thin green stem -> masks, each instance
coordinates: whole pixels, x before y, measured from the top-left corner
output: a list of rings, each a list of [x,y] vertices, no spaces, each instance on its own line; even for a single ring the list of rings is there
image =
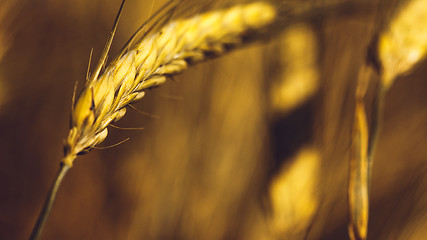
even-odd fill
[[[35,240],[39,239],[41,233],[48,217],[56,197],[57,192],[65,175],[70,168],[70,166],[66,164],[61,163],[56,179],[49,192],[46,199],[43,207],[39,215],[30,237],[30,240]]]
[[[374,104],[375,104],[374,107],[372,119],[372,128],[371,132],[370,143],[368,149],[368,155],[369,159],[372,159],[374,154],[375,154],[376,147],[381,129],[381,125],[383,120],[384,110],[385,100],[386,94],[388,90],[382,83],[379,87]]]

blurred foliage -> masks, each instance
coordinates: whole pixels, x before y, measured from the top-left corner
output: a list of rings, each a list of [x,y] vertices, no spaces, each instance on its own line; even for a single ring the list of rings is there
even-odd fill
[[[272,218],[271,227],[275,235],[280,238],[279,236],[305,233],[315,214],[319,199],[316,193],[318,187],[317,183],[320,159],[319,151],[305,147],[304,146],[290,164],[284,164],[278,176],[274,178],[270,186],[270,192],[273,216]]]
[[[273,84],[270,88],[271,105],[274,111],[278,112],[287,113],[296,107],[302,105],[306,100],[311,98],[313,94],[315,94],[319,87],[319,81],[317,61],[317,47],[314,32],[309,26],[301,24],[289,27],[281,36],[279,57],[281,61],[281,74],[277,74],[276,78]]]
[[[366,59],[366,50],[380,29],[404,1],[375,0],[379,8],[366,9],[365,13],[342,15],[322,15],[301,25],[294,26],[284,33],[213,60],[195,66],[163,86],[153,90],[134,106],[148,115],[129,109],[127,116],[118,123],[121,127],[144,127],[144,131],[111,129],[105,147],[130,137],[129,141],[111,149],[97,150],[78,158],[63,184],[41,239],[304,239],[348,239],[346,196],[350,135],[353,118],[357,72]],[[9,39],[0,48],[5,50],[0,65],[0,238],[5,239],[27,239],[62,156],[62,141],[67,134],[71,101],[75,81],[82,83],[85,79],[90,50],[94,49],[93,60],[99,56],[121,1],[49,0],[14,0],[9,3],[8,11],[1,11],[0,39]],[[368,239],[424,239],[427,227],[427,140],[427,109],[425,97],[427,66],[425,61],[402,81],[396,81],[387,94],[383,124],[373,170],[371,193],[371,208]],[[112,58],[140,24],[165,1],[128,0],[111,50]],[[307,90],[290,106],[273,98],[290,76],[317,77],[292,91]],[[203,4],[196,1],[188,1],[178,17],[239,2],[230,0]],[[324,6],[337,0],[277,1],[295,6]],[[368,94],[367,103],[376,97]]]

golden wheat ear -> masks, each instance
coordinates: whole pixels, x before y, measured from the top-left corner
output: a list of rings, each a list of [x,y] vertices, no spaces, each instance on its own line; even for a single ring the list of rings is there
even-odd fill
[[[146,35],[141,28],[133,35],[117,58],[101,73],[100,72],[105,62],[123,5],[121,7],[108,41],[95,71],[77,99],[72,114],[71,128],[65,146],[65,156],[62,163],[71,166],[77,155],[84,153],[93,148],[104,140],[108,134],[107,126],[123,117],[129,104],[142,98],[147,90],[164,83],[168,77],[184,71],[190,64],[202,61],[214,56],[222,55],[229,50],[242,45],[249,34],[260,31],[273,23],[277,14],[274,6],[264,2],[254,2],[249,4],[237,5],[231,8],[208,12],[186,19],[172,21],[165,25],[157,32]],[[168,8],[162,12],[152,26],[168,21],[178,3],[168,2]],[[149,33],[153,27],[148,29]]]

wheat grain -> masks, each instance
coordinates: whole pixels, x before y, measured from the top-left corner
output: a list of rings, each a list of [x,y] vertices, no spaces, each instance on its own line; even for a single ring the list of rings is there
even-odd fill
[[[186,69],[189,64],[204,60],[213,55],[221,55],[231,48],[242,44],[246,33],[259,30],[271,24],[276,16],[275,8],[267,3],[256,2],[244,5],[238,5],[228,9],[209,12],[188,19],[175,21],[166,25],[158,32],[147,37],[136,43],[134,47],[112,62],[98,78],[93,78],[89,80],[76,101],[72,111],[71,129],[65,144],[65,156],[62,161],[67,165],[72,166],[74,160],[78,154],[84,153],[103,141],[108,134],[107,126],[123,117],[126,112],[126,105],[141,99],[145,94],[144,90],[152,88],[165,82],[168,76],[179,73]]]

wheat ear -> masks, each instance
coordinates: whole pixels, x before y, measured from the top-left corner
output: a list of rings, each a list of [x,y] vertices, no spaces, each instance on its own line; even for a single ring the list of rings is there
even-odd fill
[[[186,69],[189,64],[207,59],[209,56],[223,54],[231,47],[235,47],[241,44],[245,35],[250,32],[259,30],[272,23],[276,15],[275,7],[263,2],[257,2],[245,5],[238,5],[228,9],[205,13],[188,19],[174,21],[166,25],[158,32],[147,37],[136,43],[134,47],[112,62],[98,78],[89,80],[78,98],[72,111],[71,129],[65,144],[65,156],[62,162],[67,165],[72,166],[74,160],[78,154],[84,153],[103,141],[108,133],[107,126],[123,117],[126,111],[127,105],[140,99],[144,96],[146,90],[164,83],[167,77],[181,72]]]

